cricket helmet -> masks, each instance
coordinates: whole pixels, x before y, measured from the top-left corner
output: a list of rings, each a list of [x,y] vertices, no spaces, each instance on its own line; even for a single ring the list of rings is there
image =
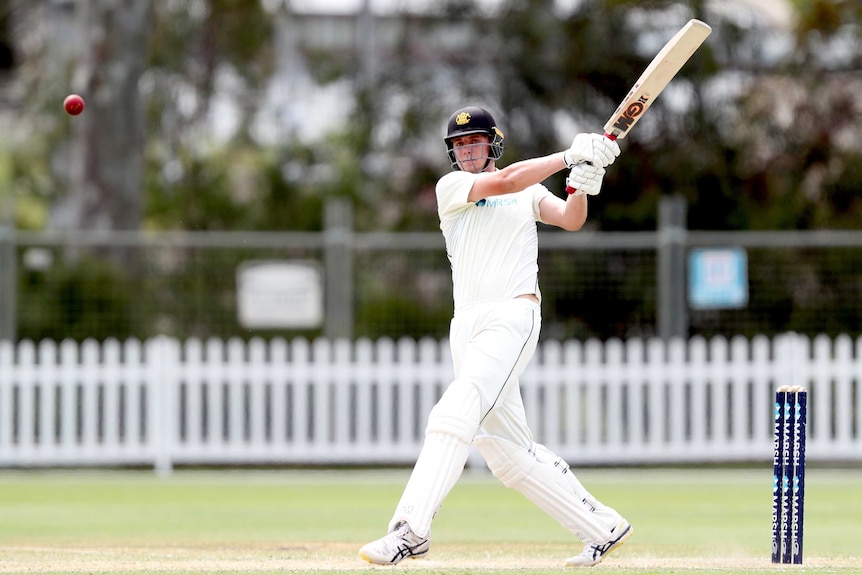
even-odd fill
[[[492,160],[499,160],[503,154],[503,144],[504,136],[502,131],[498,128],[494,119],[490,113],[483,108],[475,106],[467,106],[456,111],[449,119],[447,127],[447,134],[444,139],[451,164],[455,170],[459,170],[452,143],[453,138],[475,134],[484,134],[488,136],[490,145],[489,155],[485,167]]]

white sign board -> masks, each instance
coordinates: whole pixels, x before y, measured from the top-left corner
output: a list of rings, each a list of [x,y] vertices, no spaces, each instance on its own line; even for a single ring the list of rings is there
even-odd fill
[[[249,261],[239,265],[237,275],[238,320],[243,327],[255,329],[308,329],[317,328],[322,325],[324,312],[323,299],[322,274],[316,262],[308,261]]]

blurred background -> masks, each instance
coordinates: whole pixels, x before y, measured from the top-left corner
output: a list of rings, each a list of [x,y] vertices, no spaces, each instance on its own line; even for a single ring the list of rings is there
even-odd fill
[[[626,139],[583,228],[573,235],[540,224],[540,285],[544,297],[542,342],[522,386],[537,438],[573,461],[596,463],[767,460],[772,450],[772,395],[779,384],[811,386],[813,459],[859,461],[862,438],[859,368],[862,322],[862,104],[862,4],[849,0],[316,0],[1,0],[0,19],[0,465],[151,464],[162,469],[194,463],[410,463],[419,450],[425,416],[451,377],[446,338],[452,309],[450,270],[439,229],[433,185],[450,168],[442,138],[451,112],[467,103],[488,107],[507,136],[503,165],[567,148],[577,131],[597,132],[662,45],[691,17],[707,21],[714,31]],[[82,95],[87,107],[79,116],[67,116],[61,103],[70,92]],[[564,173],[545,183],[562,197]]]
[[[565,148],[577,131],[598,131],[660,46],[692,16],[711,24],[714,32],[622,145],[623,155],[608,173],[584,231],[571,235],[542,227],[540,282],[545,299],[544,339],[779,334],[858,334],[862,323],[862,238],[857,231],[862,213],[862,143],[858,97],[862,52],[859,3],[839,0],[626,1],[622,0],[116,0],[2,0],[0,15],[0,340],[177,337],[445,337],[451,310],[451,284],[436,213],[433,185],[449,168],[442,138],[450,112],[468,102],[489,107],[507,136],[503,164]],[[66,116],[61,103],[69,92],[83,95],[87,108],[79,117]],[[562,195],[563,173],[546,183]]]

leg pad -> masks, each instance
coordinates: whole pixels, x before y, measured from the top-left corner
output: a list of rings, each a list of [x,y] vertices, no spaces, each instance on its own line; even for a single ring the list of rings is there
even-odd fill
[[[576,478],[566,462],[542,445],[534,443],[530,449],[517,446],[505,439],[489,435],[475,437],[474,444],[485,459],[490,471],[506,486],[517,490],[571,532],[584,541],[595,542],[606,542],[611,535],[611,530],[620,520],[619,514],[597,501]]]

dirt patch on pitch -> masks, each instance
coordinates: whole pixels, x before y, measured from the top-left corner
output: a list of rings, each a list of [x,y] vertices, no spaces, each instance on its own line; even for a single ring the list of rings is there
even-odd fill
[[[133,573],[286,573],[374,571],[381,568],[366,563],[358,557],[356,544],[312,542],[276,546],[252,545],[233,548],[224,546],[178,547],[116,547],[94,548],[68,547],[0,547],[0,573],[97,573],[110,574]],[[534,571],[562,572],[564,556],[558,548],[539,549],[534,545],[520,547],[477,544],[469,546],[446,546],[428,557],[399,564],[396,571],[422,573],[520,571],[527,573]],[[653,557],[640,555],[636,552],[621,552],[608,558],[601,566],[601,571],[622,572],[660,570],[672,573],[695,573],[699,571],[724,573],[799,570],[799,566],[773,566],[768,558],[724,557]],[[859,566],[859,560],[806,558],[804,571],[819,572],[834,570],[838,572]]]

